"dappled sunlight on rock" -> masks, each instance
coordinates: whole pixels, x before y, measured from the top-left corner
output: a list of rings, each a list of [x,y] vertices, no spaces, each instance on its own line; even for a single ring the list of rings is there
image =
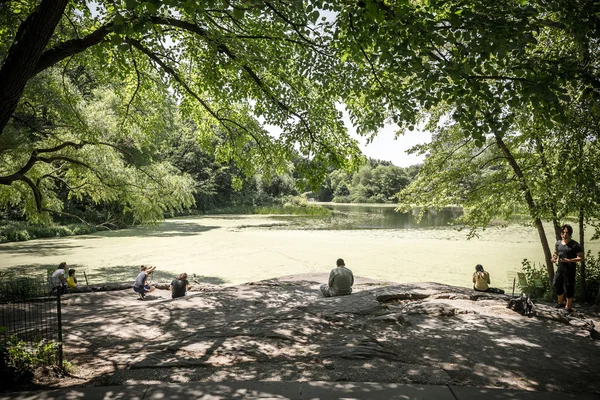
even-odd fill
[[[301,284],[290,280],[274,280],[195,293],[183,299],[170,300],[166,290],[157,290],[151,300],[139,301],[131,291],[77,294],[69,299],[70,307],[64,316],[65,348],[69,360],[80,366],[80,374],[95,384],[113,384],[155,382],[218,382],[226,380],[303,380],[388,382],[497,387],[534,390],[547,390],[552,387],[574,392],[584,384],[600,389],[600,384],[590,377],[600,374],[600,365],[585,360],[600,359],[600,341],[577,336],[580,332],[589,333],[590,324],[527,317],[506,308],[507,297],[480,295],[471,290],[432,283],[357,286],[355,294],[335,298],[323,298],[305,277]],[[76,301],[75,296],[87,297]]]
[[[539,344],[531,342],[522,338],[517,336],[512,335],[510,336],[506,336],[501,338],[497,338],[491,339],[500,346],[509,347],[508,345],[519,345],[538,348],[542,348]]]

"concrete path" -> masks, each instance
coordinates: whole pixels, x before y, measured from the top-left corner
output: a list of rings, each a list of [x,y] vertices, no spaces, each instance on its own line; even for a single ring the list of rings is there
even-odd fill
[[[59,399],[114,400],[118,399],[145,400],[171,400],[192,399],[215,400],[244,399],[312,399],[379,399],[428,400],[544,400],[563,400],[567,399],[588,400],[600,400],[600,394],[571,394],[556,392],[540,392],[453,386],[449,385],[445,386],[379,383],[327,382],[276,382],[254,381],[237,381],[216,383],[198,382],[182,384],[167,384],[155,385],[92,387],[6,394],[0,394],[0,400],[44,400]]]

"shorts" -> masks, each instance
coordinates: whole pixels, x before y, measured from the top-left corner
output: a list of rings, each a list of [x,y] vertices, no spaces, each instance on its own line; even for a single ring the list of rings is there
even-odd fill
[[[320,290],[324,297],[327,297],[342,296],[351,294],[352,290],[350,288],[350,291],[346,293],[341,293],[336,291],[333,287],[329,287],[328,284],[324,284],[320,286]]]
[[[576,268],[576,264],[573,264],[564,267],[560,265],[557,270],[554,277],[553,286],[556,292],[559,296],[564,294],[566,291],[566,298],[573,298],[575,291]]]
[[[143,293],[141,294],[148,293],[150,290],[150,286],[148,285],[146,285],[142,287],[133,287],[134,292],[139,293]]]

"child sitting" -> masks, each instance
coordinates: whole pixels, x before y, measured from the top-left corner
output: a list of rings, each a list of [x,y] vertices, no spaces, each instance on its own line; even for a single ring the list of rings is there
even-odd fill
[[[68,273],[68,277],[66,281],[68,288],[73,288],[77,286],[78,282],[77,283],[77,279],[75,276],[75,272],[77,272],[73,269],[69,269]]]

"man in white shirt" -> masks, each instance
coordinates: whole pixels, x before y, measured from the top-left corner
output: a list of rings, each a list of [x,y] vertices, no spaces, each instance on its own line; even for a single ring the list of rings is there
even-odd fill
[[[67,291],[66,277],[65,273],[67,268],[67,262],[61,262],[54,273],[51,276],[50,281],[52,288],[52,293],[55,294],[59,291],[62,293],[66,293]]]
[[[336,263],[337,267],[332,270],[329,277],[328,284],[321,285],[320,290],[325,297],[329,297],[347,295],[351,294],[354,281],[353,273],[350,269],[346,268],[344,260],[340,258]]]

